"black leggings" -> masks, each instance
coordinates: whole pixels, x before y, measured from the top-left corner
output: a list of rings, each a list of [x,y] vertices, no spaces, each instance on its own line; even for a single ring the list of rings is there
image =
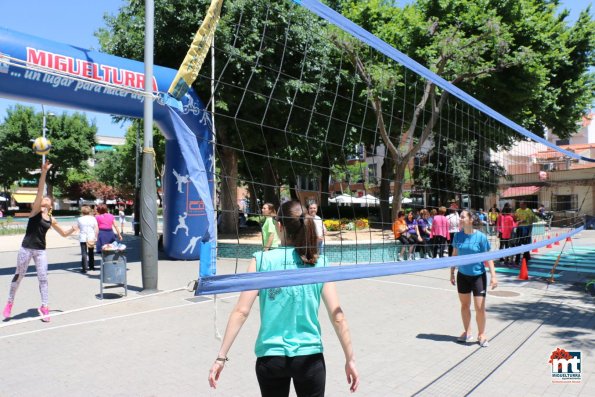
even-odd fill
[[[267,356],[257,358],[255,369],[261,392],[262,397],[284,397],[289,396],[290,387],[290,383],[292,379],[298,397],[323,397],[325,392],[326,368],[324,358],[322,353],[310,355],[293,357],[279,356]]]
[[[81,265],[82,269],[86,271],[89,267],[92,271],[95,267],[94,254],[94,249],[92,248],[88,248],[86,242],[80,242],[81,254]]]

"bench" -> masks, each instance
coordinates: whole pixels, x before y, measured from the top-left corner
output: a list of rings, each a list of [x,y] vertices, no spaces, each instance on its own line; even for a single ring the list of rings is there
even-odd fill
[[[572,271],[586,273],[591,273],[595,274],[595,268],[589,267],[581,267],[569,265],[559,265],[554,269],[557,271]],[[553,264],[551,265],[547,265],[531,264],[531,267],[543,269],[551,269],[553,268]]]
[[[496,272],[501,273],[514,274],[518,275],[520,270],[519,269],[505,268],[496,267],[495,270]],[[528,271],[528,275],[532,277],[539,277],[548,278],[552,277],[550,273],[531,271],[532,270]],[[553,277],[557,278],[561,276],[560,274],[554,274]]]
[[[595,267],[595,263],[591,260],[573,259],[565,258],[561,258],[559,265],[575,265],[591,267]],[[549,259],[537,258],[532,258],[530,264],[530,265],[537,264],[545,264],[545,265],[549,264],[553,265],[557,260],[553,258]]]

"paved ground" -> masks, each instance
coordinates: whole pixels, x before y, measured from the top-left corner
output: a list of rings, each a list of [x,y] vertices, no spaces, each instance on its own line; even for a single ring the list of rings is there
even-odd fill
[[[255,373],[253,347],[258,325],[257,304],[230,353],[230,361],[223,373],[218,390],[208,389],[207,373],[219,347],[215,329],[222,332],[237,294],[220,295],[215,304],[211,298],[192,300],[193,294],[181,289],[196,276],[197,262],[159,260],[159,295],[140,295],[141,283],[139,240],[127,235],[129,296],[121,297],[122,288],[109,288],[109,299],[99,300],[98,272],[79,273],[79,253],[76,239],[61,239],[53,230],[49,238],[51,323],[42,323],[36,317],[39,295],[33,266],[21,285],[10,321],[0,322],[0,396],[259,396]],[[499,275],[501,284],[497,291],[502,296],[490,295],[488,299],[488,330],[492,345],[484,350],[475,344],[461,345],[453,341],[461,331],[457,294],[448,281],[448,270],[342,282],[337,285],[350,324],[361,381],[359,396],[463,396],[595,396],[595,299],[583,292],[586,274],[566,273],[552,286],[538,279],[523,283],[512,276]],[[327,396],[343,396],[349,394],[343,371],[342,353],[330,324],[321,310],[327,368]],[[582,353],[582,381],[577,384],[552,384],[549,356],[557,347]],[[22,237],[0,237],[0,298],[3,305],[14,269],[16,253]],[[582,232],[574,240],[574,246],[595,249],[595,231]],[[246,266],[246,261],[227,261],[219,263],[219,272],[233,272]]]

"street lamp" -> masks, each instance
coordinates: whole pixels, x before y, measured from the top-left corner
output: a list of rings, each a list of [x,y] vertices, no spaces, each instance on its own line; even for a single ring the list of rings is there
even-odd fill
[[[46,129],[47,131],[46,124],[46,115],[43,103],[41,106],[42,108],[43,121],[42,134],[43,138],[46,138]],[[44,155],[46,154],[42,155],[42,167],[46,160],[46,156]],[[55,116],[55,114],[49,111],[47,115],[48,117]]]
[[[43,104],[41,104],[42,110],[43,119],[42,134],[43,138],[46,138],[46,129],[47,131],[46,124],[46,116],[45,109]],[[46,159],[46,155],[44,153],[42,156],[42,168],[45,163]],[[47,184],[45,184],[44,187],[44,196],[47,195]],[[47,117],[55,116],[55,114],[51,112],[48,112]]]

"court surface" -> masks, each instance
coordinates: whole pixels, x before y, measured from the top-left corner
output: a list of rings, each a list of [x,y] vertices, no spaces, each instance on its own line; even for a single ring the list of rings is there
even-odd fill
[[[99,272],[80,274],[78,242],[58,238],[48,242],[49,250],[51,323],[43,323],[35,318],[39,300],[37,280],[32,265],[18,292],[11,321],[0,322],[0,396],[259,396],[259,390],[254,371],[255,358],[253,348],[259,323],[257,303],[231,351],[217,390],[208,388],[207,375],[219,347],[216,332],[222,333],[238,294],[219,295],[215,304],[212,297],[197,298],[182,288],[197,275],[198,262],[159,260],[159,294],[141,295],[140,241],[128,234],[128,297],[122,298],[123,288],[108,288],[106,299],[99,301]],[[518,281],[514,275],[499,274],[500,287],[487,298],[489,347],[481,348],[476,344],[460,345],[454,340],[462,331],[456,289],[450,285],[448,268],[420,273],[337,283],[340,299],[350,325],[361,383],[357,396],[463,396],[595,396],[595,299],[581,290],[588,275],[566,272],[550,287],[541,279]],[[321,314],[327,369],[327,396],[349,396],[342,352],[323,308]],[[553,384],[549,356],[558,348],[582,354],[582,380],[575,384]],[[0,300],[4,305],[16,260],[16,252],[8,242],[8,237],[0,237]],[[595,231],[584,231],[573,240],[575,247],[595,250]],[[235,261],[223,260],[219,264],[219,273],[234,272]],[[236,264],[243,271],[248,261],[242,260]]]

